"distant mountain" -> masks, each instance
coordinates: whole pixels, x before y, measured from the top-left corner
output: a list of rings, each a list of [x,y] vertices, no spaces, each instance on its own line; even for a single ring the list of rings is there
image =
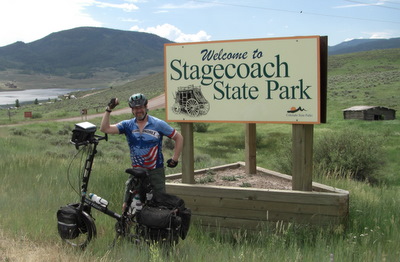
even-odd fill
[[[343,54],[359,52],[366,51],[382,49],[400,48],[400,38],[394,38],[390,39],[356,39],[349,41],[344,42],[334,46],[328,47],[328,54],[331,55]]]
[[[157,67],[160,68],[163,64],[163,48],[165,43],[171,43],[171,41],[153,34],[93,27],[81,27],[53,33],[39,40],[30,43],[18,42],[0,48],[0,70],[17,69],[21,73],[66,76],[73,79],[81,79],[90,78],[97,72],[107,70],[113,70],[131,75]],[[353,40],[329,47],[329,55],[350,53],[377,49],[400,48],[400,37],[391,39],[385,39]]]
[[[149,68],[163,65],[163,48],[165,43],[170,43],[171,41],[153,34],[138,32],[117,30],[104,28],[88,27],[77,28],[53,33],[39,40],[29,43],[18,42],[4,47],[0,47],[0,70],[11,69],[18,69],[28,73],[36,73],[67,76],[74,78],[86,78],[98,70],[111,69],[121,72],[125,72],[133,74]]]

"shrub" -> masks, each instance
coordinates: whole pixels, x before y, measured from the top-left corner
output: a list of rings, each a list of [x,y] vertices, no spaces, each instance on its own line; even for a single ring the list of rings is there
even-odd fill
[[[11,132],[13,135],[20,136],[26,135],[26,130],[24,130],[16,128],[14,129],[15,128],[11,129]]]
[[[32,119],[35,119],[42,118],[42,114],[40,113],[33,113],[32,115]]]
[[[358,180],[364,180],[366,179],[373,182],[376,181],[376,174],[378,170],[383,162],[382,138],[378,134],[374,135],[368,134],[357,129],[348,129],[336,133],[332,132],[327,133],[316,139],[314,147],[314,163],[316,170],[322,170],[327,173],[335,173],[339,172],[339,175],[344,177],[349,174],[354,178]]]
[[[41,132],[44,134],[48,135],[52,135],[52,131],[48,128],[46,128]]]
[[[373,135],[354,128],[336,132],[329,132],[315,137],[313,154],[314,174],[330,175],[335,174],[334,176],[347,177],[359,180],[367,180],[370,182],[377,182],[379,169],[384,161],[382,143],[383,137],[377,134]],[[275,169],[286,174],[292,174],[292,143],[286,140],[281,143],[273,164]]]
[[[208,175],[202,178],[198,178],[200,179],[196,180],[196,183],[205,184],[213,182],[215,182],[215,177],[214,179],[213,175]]]
[[[72,132],[68,129],[60,129],[58,132],[59,135],[68,135]]]
[[[193,126],[193,131],[196,132],[201,133],[205,133],[207,132],[210,125],[209,123],[194,123]]]
[[[167,139],[169,138],[163,140],[163,148],[167,149],[172,150],[174,149],[175,143],[172,139]]]
[[[272,158],[273,158],[272,164],[273,168],[282,173],[291,175],[292,173],[292,143],[290,138],[281,138],[281,139],[278,143],[277,141],[276,149],[271,157]]]
[[[211,160],[211,156],[207,154],[203,154],[197,153],[194,155],[194,162],[197,163],[209,163]]]
[[[230,176],[224,176],[223,175],[222,180],[227,181],[237,181],[238,180],[236,176],[234,175]]]

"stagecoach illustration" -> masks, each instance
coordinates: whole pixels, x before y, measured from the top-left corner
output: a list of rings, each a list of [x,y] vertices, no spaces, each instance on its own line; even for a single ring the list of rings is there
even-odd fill
[[[207,114],[210,108],[209,102],[205,98],[202,93],[200,86],[188,85],[189,86],[179,87],[175,94],[174,98],[175,102],[172,108],[173,112],[177,114],[183,113],[193,117],[196,117]]]

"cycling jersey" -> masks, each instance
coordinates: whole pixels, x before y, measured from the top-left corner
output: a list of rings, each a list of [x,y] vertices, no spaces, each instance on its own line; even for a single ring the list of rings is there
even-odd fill
[[[130,150],[130,155],[133,167],[141,167],[149,169],[153,169],[163,167],[162,140],[164,135],[172,139],[176,133],[176,130],[170,126],[164,121],[152,116],[148,115],[148,122],[141,133],[139,129],[136,118],[122,121],[117,124],[120,134],[125,134]]]

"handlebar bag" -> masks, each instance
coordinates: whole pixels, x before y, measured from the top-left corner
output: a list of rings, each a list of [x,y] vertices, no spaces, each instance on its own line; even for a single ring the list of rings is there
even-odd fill
[[[60,207],[60,208],[57,212],[57,218],[58,232],[61,238],[64,239],[73,239],[79,236],[80,231],[79,230],[79,212],[75,206],[71,205],[65,205],[67,206]]]

